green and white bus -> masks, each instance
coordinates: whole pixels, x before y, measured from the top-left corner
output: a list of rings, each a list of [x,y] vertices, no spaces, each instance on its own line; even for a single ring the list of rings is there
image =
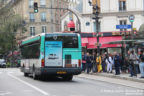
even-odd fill
[[[79,34],[75,33],[51,33],[47,34],[43,33],[42,34],[28,38],[27,39],[22,41],[20,46],[21,52],[21,71],[24,72],[24,75],[27,76],[30,74],[32,74],[34,79],[37,79],[42,76],[61,76],[63,79],[68,80],[72,80],[73,76],[73,75],[77,75],[81,73],[81,61],[82,57],[81,52],[81,38]]]

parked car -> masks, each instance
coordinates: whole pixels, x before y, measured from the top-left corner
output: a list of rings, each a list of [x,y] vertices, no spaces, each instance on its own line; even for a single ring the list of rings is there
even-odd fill
[[[4,59],[0,59],[0,68],[6,68],[6,63]]]

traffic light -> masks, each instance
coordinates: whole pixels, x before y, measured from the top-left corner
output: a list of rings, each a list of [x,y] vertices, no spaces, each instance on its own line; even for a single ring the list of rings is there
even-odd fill
[[[34,2],[34,13],[38,13],[38,3],[36,2]]]

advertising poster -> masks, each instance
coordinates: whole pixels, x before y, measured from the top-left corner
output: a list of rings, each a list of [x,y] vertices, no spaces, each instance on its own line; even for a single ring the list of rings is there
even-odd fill
[[[62,66],[62,42],[60,41],[46,41],[45,44],[45,66],[55,67],[56,66]]]

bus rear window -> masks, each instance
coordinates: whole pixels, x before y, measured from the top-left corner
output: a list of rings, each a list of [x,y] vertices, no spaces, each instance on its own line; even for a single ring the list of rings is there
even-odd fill
[[[46,41],[62,41],[63,43],[63,48],[78,48],[78,36],[46,36]]]

